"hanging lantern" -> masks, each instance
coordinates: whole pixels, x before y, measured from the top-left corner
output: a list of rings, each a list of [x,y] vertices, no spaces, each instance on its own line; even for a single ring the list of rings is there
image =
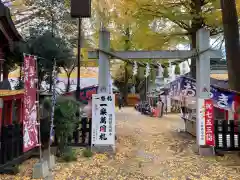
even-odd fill
[[[88,17],[87,18],[91,17],[91,0],[81,0],[83,1],[76,0],[72,0],[70,1],[71,3],[71,16],[74,18],[84,18]]]
[[[145,77],[147,78],[149,76],[150,72],[150,68],[149,63],[147,63],[146,68]]]
[[[138,71],[138,66],[136,61],[134,61],[133,71],[133,75],[136,76]]]

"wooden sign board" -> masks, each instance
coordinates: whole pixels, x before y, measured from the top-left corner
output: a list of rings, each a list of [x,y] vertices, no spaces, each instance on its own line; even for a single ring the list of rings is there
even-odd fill
[[[84,18],[91,17],[91,0],[71,0],[71,17],[76,18]]]

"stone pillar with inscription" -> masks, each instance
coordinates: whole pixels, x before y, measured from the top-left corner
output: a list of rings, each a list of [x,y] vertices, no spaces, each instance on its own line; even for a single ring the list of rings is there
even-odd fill
[[[101,137],[96,137],[97,138],[101,140],[106,140],[106,143],[92,142],[92,151],[96,152],[105,153],[111,153],[109,154],[115,153],[115,143],[112,142],[116,138],[112,139],[114,137],[115,137],[115,115],[114,108],[115,108],[114,103],[115,102],[111,95],[111,85],[110,70],[109,63],[110,65],[108,54],[104,52],[109,52],[110,50],[110,33],[104,28],[103,27],[100,31],[99,44],[99,59],[98,64],[99,62],[98,86],[99,85],[98,89],[98,93],[99,97],[97,98],[98,97],[93,96],[93,105],[95,108],[97,100],[100,96],[101,98],[99,99],[105,99],[106,94],[107,96],[107,100],[109,96],[110,97],[114,107],[111,106],[113,105],[107,105],[108,107],[101,107],[101,111],[106,110],[103,112],[107,115],[111,115],[111,120],[109,116],[103,118],[106,118],[106,122],[108,123],[112,123],[107,126],[104,125],[100,127],[111,127],[111,134],[107,137],[104,136],[107,135],[103,133],[99,136]],[[95,113],[93,108],[92,129],[92,137],[94,137],[95,137],[94,133],[94,132],[99,130],[96,127],[95,123],[102,123],[102,117],[95,116],[96,112]],[[102,105],[106,105],[106,104],[100,104],[100,106]],[[111,139],[111,144],[109,140],[109,139]],[[102,115],[100,111],[100,116]],[[95,122],[98,121],[100,122]],[[101,128],[100,131],[102,130]]]
[[[204,112],[201,112],[203,108],[205,100],[210,98],[210,56],[208,52],[208,51],[210,47],[210,33],[208,30],[202,28],[202,29],[198,30],[197,35],[197,45],[198,57],[196,60],[196,95],[197,99],[196,112],[196,121],[197,139],[198,153],[201,155],[210,155],[214,154],[214,152],[213,147],[205,146],[203,142],[204,141],[205,141],[205,132],[206,130],[204,126],[205,122],[205,118],[200,115]]]

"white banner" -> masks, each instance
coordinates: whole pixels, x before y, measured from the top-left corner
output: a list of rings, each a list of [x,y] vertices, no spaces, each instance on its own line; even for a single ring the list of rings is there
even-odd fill
[[[198,144],[201,145],[205,145],[205,104],[204,99],[200,98],[198,98],[197,103],[196,115],[197,115],[197,132],[198,142],[199,140]]]
[[[115,99],[115,95],[111,94],[106,94],[100,93],[102,94],[93,94],[92,97],[92,146],[95,145],[115,145],[115,103],[114,105]]]

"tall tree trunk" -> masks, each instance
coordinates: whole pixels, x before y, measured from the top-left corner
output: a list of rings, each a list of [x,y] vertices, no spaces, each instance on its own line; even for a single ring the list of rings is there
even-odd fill
[[[124,104],[127,105],[128,90],[128,82],[129,78],[128,69],[128,64],[127,61],[124,65],[124,86],[123,90]]]
[[[193,57],[191,59],[190,69],[190,73],[192,77],[192,78],[196,79],[196,59],[197,58]],[[190,48],[191,50],[196,49],[196,32],[193,32],[191,36],[191,44]]]
[[[233,90],[240,91],[240,84],[238,79],[238,75],[240,75],[240,61],[239,57],[240,55],[239,34],[238,20],[236,8],[236,4],[235,0],[221,0],[222,16],[224,30],[225,44],[227,62],[228,72],[228,76],[230,88]]]
[[[196,49],[197,44],[196,39],[196,35],[198,30],[202,28],[204,24],[204,18],[203,18],[201,13],[202,11],[201,9],[204,3],[204,1],[202,0],[191,0],[191,6],[192,12],[191,12],[193,19],[192,18],[192,23],[190,31],[191,37],[190,36],[191,42],[191,50]],[[196,59],[194,56],[191,60],[190,73],[193,78],[196,79]]]
[[[8,65],[5,63],[3,65],[3,80],[4,80],[8,79],[9,71]]]
[[[124,89],[123,93],[124,101],[125,105],[127,105],[128,89],[129,74],[128,71],[128,63],[125,63],[124,68]],[[131,28],[127,27],[125,32],[125,36],[126,40],[125,38],[124,50],[126,51],[130,50],[131,46],[130,41],[130,29]]]
[[[22,75],[23,65],[21,64],[19,68],[19,80],[22,80]]]
[[[70,90],[70,79],[71,73],[67,73],[67,79],[66,92],[69,92]]]
[[[52,77],[53,77],[53,73],[51,72],[49,76],[50,80],[49,78],[49,92],[52,92],[52,86],[53,82]]]

